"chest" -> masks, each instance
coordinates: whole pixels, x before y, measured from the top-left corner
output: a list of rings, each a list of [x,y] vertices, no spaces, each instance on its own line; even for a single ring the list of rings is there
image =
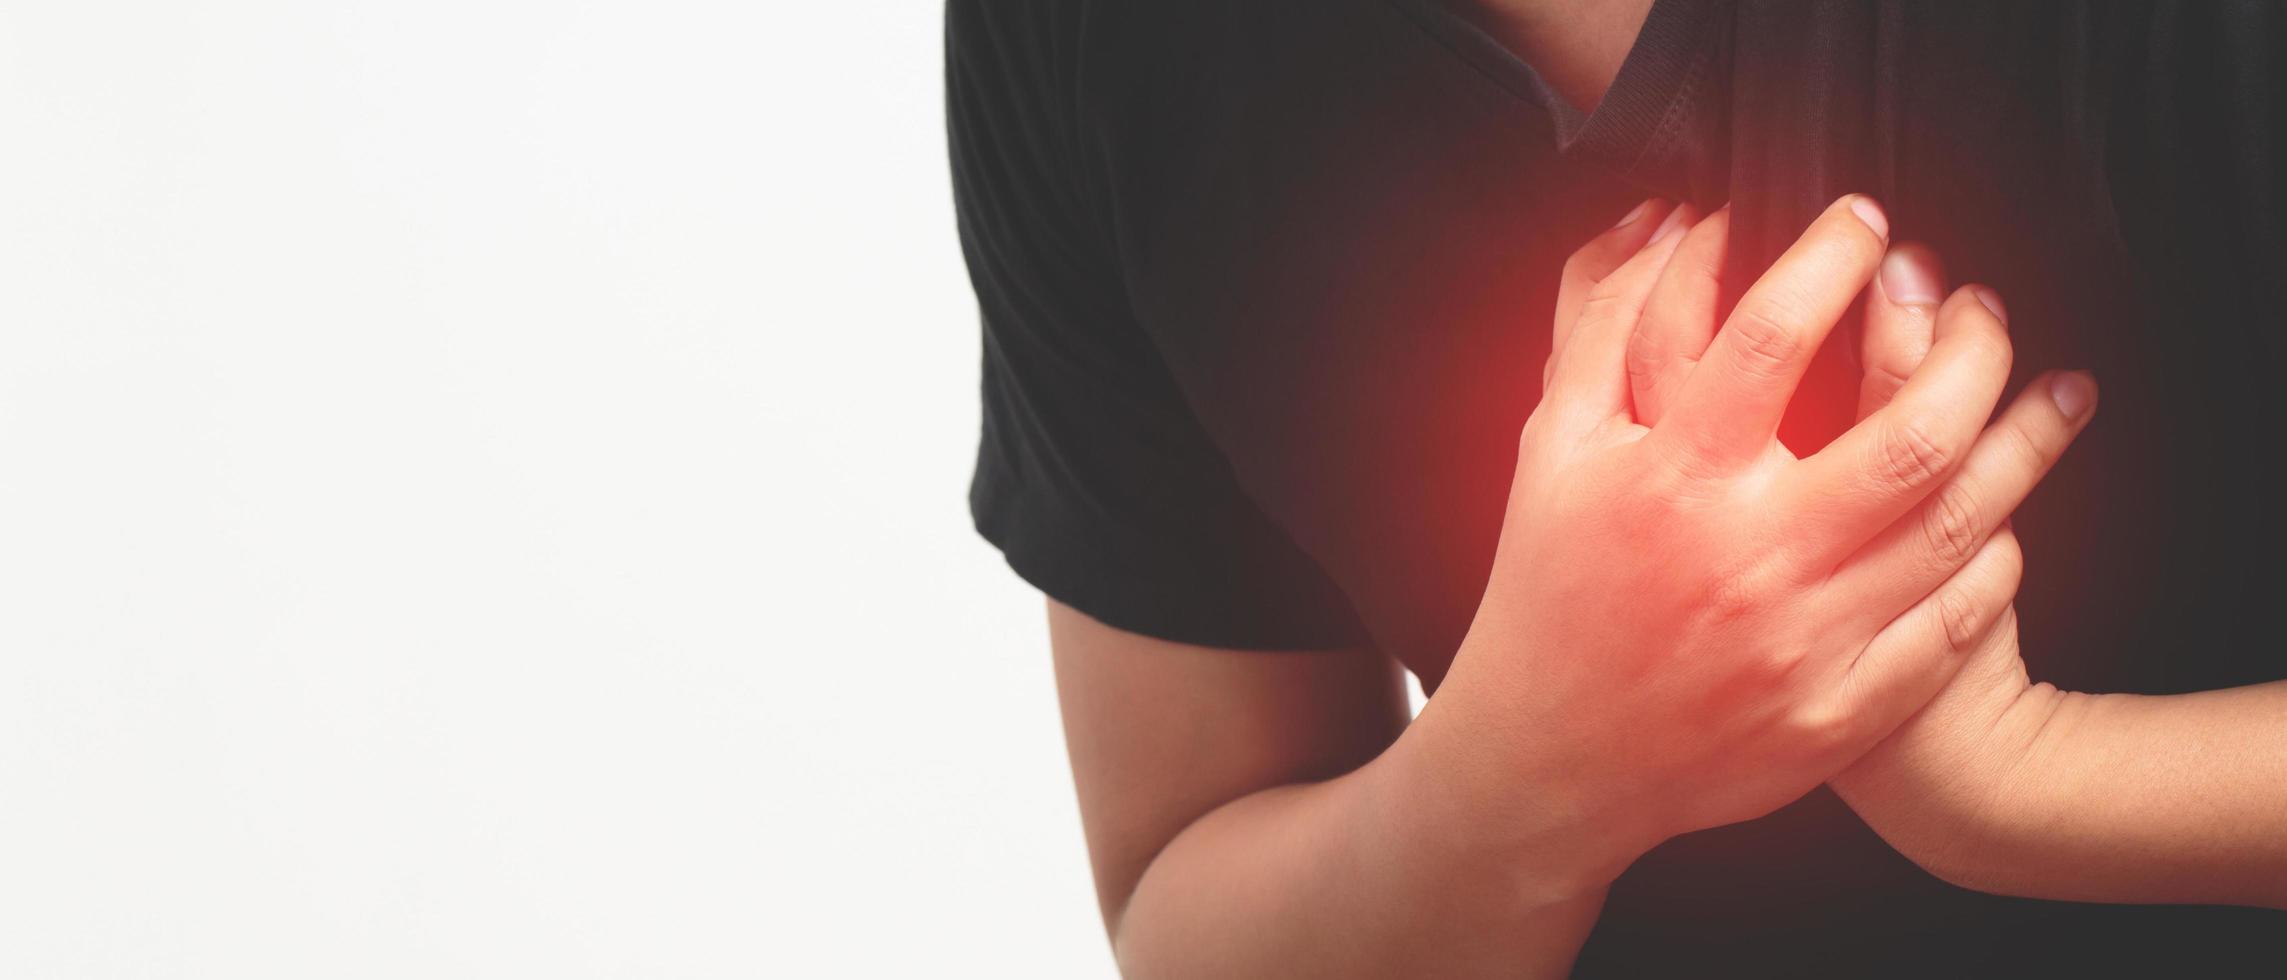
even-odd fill
[[[1533,108],[1433,54],[1384,54],[1344,76],[1232,92],[1140,137],[1151,166],[1124,186],[1121,219],[1135,305],[1195,412],[1246,490],[1346,594],[1377,643],[1434,687],[1468,627],[1493,559],[1519,429],[1537,401],[1558,271],[1568,253],[1646,195],[1645,189],[1559,158]],[[2093,368],[2105,390],[2103,415],[2016,520],[2035,568],[2019,604],[2035,671],[2061,683],[2112,689],[2168,689],[2277,675],[2282,665],[2232,636],[2260,619],[2277,574],[2266,557],[2282,542],[2260,463],[2286,415],[2264,393],[2277,342],[2201,318],[2216,298],[2138,293],[2139,268],[2154,248],[2116,220],[2102,162],[2033,100],[1945,116],[1963,92],[1891,90],[1849,77],[1797,91],[1745,79],[1732,97],[1726,140],[1691,184],[1723,188],[1734,209],[1733,290],[1743,287],[1833,197],[1870,189],[1887,204],[1899,238],[1926,241],[1946,257],[1955,280],[1994,284],[2010,302],[2019,383],[2052,366]],[[1846,322],[1812,374],[1784,436],[1805,453],[1846,426],[1857,375]],[[2231,283],[2228,256],[2201,281]],[[2187,623],[2202,643],[2185,653]]]

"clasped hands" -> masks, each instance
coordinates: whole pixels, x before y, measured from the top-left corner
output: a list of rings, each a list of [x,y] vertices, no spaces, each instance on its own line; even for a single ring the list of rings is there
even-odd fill
[[[1563,275],[1543,399],[1524,427],[1499,548],[1480,610],[1441,690],[1416,722],[1415,743],[1446,760],[1433,791],[1527,858],[1533,886],[1555,901],[1597,892],[1646,849],[1675,834],[1755,818],[1829,781],[1877,831],[1909,857],[1943,874],[1964,813],[2002,804],[2021,748],[1987,739],[2026,688],[2011,608],[2023,562],[2006,520],[2094,413],[2094,383],[2083,374],[2043,375],[1994,417],[2012,366],[2005,311],[1993,290],[1972,285],[1945,293],[1934,255],[1888,243],[1888,220],[1873,200],[1851,195],[1830,206],[1719,322],[1717,298],[1729,217],[1651,202],[1574,254]],[[1799,459],[1776,439],[1778,425],[1813,355],[1863,291],[1865,372],[1857,425],[1822,449]]]

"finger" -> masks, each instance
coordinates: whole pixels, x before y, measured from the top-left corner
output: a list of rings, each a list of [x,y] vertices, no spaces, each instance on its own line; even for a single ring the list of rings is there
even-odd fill
[[[1641,203],[1612,227],[1583,245],[1568,257],[1561,274],[1554,319],[1554,329],[1549,357],[1544,367],[1543,383],[1545,388],[1558,356],[1565,347],[1582,305],[1591,290],[1642,249],[1663,226],[1662,219],[1671,214],[1675,206],[1662,198],[1652,198]]]
[[[1867,291],[1861,352],[1863,374],[1857,419],[1863,419],[1887,404],[1918,366],[1933,344],[1937,310],[1944,296],[1944,273],[1937,253],[1923,246],[1909,243],[1893,246],[1883,261],[1873,287]]]
[[[1892,609],[1926,595],[1970,561],[2045,476],[2094,415],[2097,390],[2092,378],[2082,373],[2052,373],[2034,381],[1976,441],[1956,473],[1909,514],[1892,525],[1845,562],[1832,579],[1844,595],[1864,596],[1872,608]]]
[[[2004,527],[1988,539],[1965,566],[1931,594],[1883,627],[1853,661],[1845,676],[1843,717],[1852,719],[1856,734],[1867,744],[1880,740],[1929,702],[1979,649],[1998,638],[2011,620],[2011,605],[2023,578],[2023,555],[2015,536]]]
[[[1781,417],[1813,355],[1875,270],[1884,249],[1888,222],[1872,198],[1851,194],[1831,205],[1743,296],[1666,412],[1652,438],[1666,440],[1667,448],[1699,469],[1727,468],[1759,460],[1772,444]]]
[[[1637,422],[1655,426],[1669,402],[1708,347],[1716,331],[1721,275],[1728,241],[1729,209],[1726,205],[1695,225],[1684,237],[1654,285],[1629,344],[1626,361]]]
[[[1628,412],[1628,385],[1623,362],[1628,341],[1654,282],[1699,212],[1689,203],[1673,209],[1641,250],[1590,289],[1580,305],[1577,321],[1552,369],[1544,398],[1555,400],[1586,417],[1599,418]]]
[[[1793,465],[1776,489],[1785,512],[1800,515],[1795,554],[1811,569],[1830,569],[1919,503],[1950,476],[1985,426],[2007,382],[2012,353],[2003,322],[1982,297],[1992,290],[1974,286],[1961,288],[1940,308],[1933,347],[1893,400],[1817,452]]]

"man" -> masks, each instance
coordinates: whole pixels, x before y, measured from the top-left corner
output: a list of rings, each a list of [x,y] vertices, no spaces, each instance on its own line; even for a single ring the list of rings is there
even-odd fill
[[[2283,410],[2268,398],[2283,306],[2280,9],[2267,4],[2116,4],[1988,10],[1944,4],[1488,3],[998,0],[949,8],[949,112],[963,233],[986,322],[986,430],[972,502],[980,530],[1047,596],[1069,738],[1103,904],[1123,965],[1136,975],[1687,974],[1914,976],[2136,969],[2275,975],[2287,959],[2287,926],[2276,906],[2287,768],[2279,685],[2160,699],[2081,699],[2026,685],[2017,665],[2067,691],[2175,694],[2279,681],[2287,665],[2269,625],[2282,535],[2260,477]],[[1919,530],[1946,560],[1901,558],[1868,581],[1915,582],[1913,596],[1789,592],[1766,546],[1826,575]],[[1685,469],[1749,508],[1678,518],[1672,470],[1632,470],[1613,432],[1653,445],[1729,446]],[[1996,346],[2030,367],[2083,366],[2103,381],[2106,410],[2004,532],[1997,523],[2094,409],[2085,376],[2043,376],[2002,400]],[[1732,349],[1769,354],[1768,391],[1703,370]],[[1392,660],[1434,692],[1419,724],[1406,728]],[[1766,497],[1773,487],[1853,486],[1851,474],[1889,474],[1887,490]],[[1966,609],[1953,644],[1911,629],[1933,606]],[[1901,430],[1930,434],[1928,452],[1849,454]],[[1601,231],[1648,193],[1686,202]],[[2034,567],[2008,615],[2016,536]],[[1785,684],[1726,667],[1793,663]],[[1834,321],[1868,281],[1865,323]],[[1997,290],[1944,291],[1946,274]]]

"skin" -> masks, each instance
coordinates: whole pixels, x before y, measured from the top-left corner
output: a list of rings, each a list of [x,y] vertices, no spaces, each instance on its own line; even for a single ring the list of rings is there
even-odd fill
[[[2020,656],[2014,616],[2009,613],[1935,702],[1832,783],[1901,852],[1954,884],[2012,895],[2082,901],[2227,903],[2287,907],[2287,735],[2287,682],[2169,697],[2064,692],[2029,681]],[[1594,109],[1624,60],[1651,4],[1645,0],[1455,0],[1454,6],[1531,63],[1562,97],[1583,111]],[[1721,214],[1693,230],[1651,296],[1627,351],[1631,394],[1638,420],[1652,425],[1665,416],[1714,338],[1717,285],[1725,239]],[[1944,308],[1943,265],[1928,250],[1909,245],[1893,250],[1867,300],[1861,419],[1887,405],[1934,347]],[[2003,550],[1987,567],[2014,575],[2020,563],[2004,520],[2030,485],[2005,475],[2009,460],[1991,454],[1969,460],[1922,524],[1899,527],[1890,544],[1924,534],[1932,553],[1948,559],[1973,547]],[[2072,391],[2048,402],[2021,401],[2001,423],[2031,458],[2054,459],[2061,446],[2033,442],[2086,425],[2097,394],[2090,378],[2062,375],[2037,381],[2031,390]],[[2006,318],[1997,293],[1980,287],[1972,292]]]
[[[1652,0],[1452,0],[1450,6],[1527,62],[1564,100],[1583,112],[1593,110],[1616,75],[1650,10]]]
[[[2030,682],[2019,651],[2015,617],[2007,615],[1977,643],[1970,661],[1932,702],[1871,752],[1831,780],[1838,793],[1900,852],[1947,881],[1985,891],[2060,901],[2287,905],[2287,682],[2179,696],[2090,695]],[[2097,390],[2085,375],[2061,374],[2035,379],[2022,399],[1990,430],[2010,437],[1982,441],[1913,524],[1899,524],[1878,541],[1881,548],[1916,547],[1938,565],[1975,548],[2017,548],[2005,522],[2027,489],[2025,460],[2052,460],[2094,413]],[[1655,290],[1629,349],[1630,392],[1640,418],[1656,422],[1675,401],[1711,345],[1724,240],[1719,215],[1695,228],[1670,264],[1672,288]],[[1942,262],[1926,249],[1907,244],[1892,250],[1866,299],[1860,418],[1877,415],[1905,388],[1946,328]],[[1971,286],[1946,303],[1971,295],[2005,317],[1998,294]]]
[[[1937,699],[1831,783],[1892,846],[1942,878],[1977,890],[2058,900],[2287,906],[2287,682],[2176,696],[2075,693],[2029,681],[2013,616],[1993,631]],[[1869,299],[1861,416],[1880,408],[1928,350],[1943,267],[1927,250],[1906,249],[1893,256]],[[2008,531],[1993,521],[2015,501],[2004,500],[1967,460],[1952,509],[1962,522],[1943,536],[1965,541]],[[2096,391],[2083,377],[2046,378],[2053,400],[2023,404],[2025,412],[2093,412]],[[2029,435],[2054,429],[2029,425]]]
[[[1655,203],[1581,249],[1564,272],[1546,397],[1522,431],[1509,513],[1481,608],[1438,696],[1406,727],[1391,665],[1365,654],[1284,655],[1211,650],[1126,635],[1052,603],[1050,620],[1069,744],[1107,925],[1128,976],[1562,975],[1594,921],[1606,886],[1639,855],[1671,835],[1766,814],[1859,760],[1936,694],[2005,621],[2020,562],[2006,535],[1936,552],[1919,534],[1932,493],[1954,484],[1977,458],[2001,461],[1984,479],[2000,499],[2023,496],[2053,459],[2017,452],[2018,445],[2063,448],[2077,422],[2012,407],[2007,428],[1984,429],[2010,368],[2002,322],[1966,291],[1934,313],[1930,343],[1896,391],[1826,451],[1798,460],[1773,438],[1778,420],[1814,350],[1872,276],[1885,251],[1886,220],[1862,197],[1831,207],[1705,340],[1662,419],[1645,426],[1633,415],[1630,353],[1652,298],[1692,292],[1692,265],[1723,221]]]
[[[1276,654],[1191,647],[1118,631],[1051,601],[1048,611],[1065,726],[1101,907],[1123,971],[1130,976],[1557,976],[1566,973],[1615,873],[1663,833],[1757,815],[1823,777],[1893,846],[1940,877],[1975,889],[2059,899],[2287,905],[2287,684],[2163,698],[2063,693],[2027,680],[2010,609],[2023,561],[2005,519],[2090,416],[2096,392],[2085,377],[2038,380],[1966,453],[1956,452],[1964,418],[1984,419],[2008,366],[2003,312],[1990,290],[1944,292],[1934,256],[1910,246],[1892,249],[1866,301],[1865,375],[1855,453],[1822,452],[1810,468],[1764,438],[1836,304],[1836,289],[1867,280],[1866,247],[1813,239],[1738,339],[1713,314],[1728,214],[1667,213],[1649,201],[1643,214],[1590,243],[1568,263],[1547,376],[1553,398],[1520,443],[1519,478],[1494,577],[1453,677],[1410,729],[1397,667],[1371,652]],[[1666,636],[1600,636],[1595,617],[1539,619],[1597,586],[1539,578],[1515,554],[1609,559],[1515,504],[1564,495],[1555,474],[1590,475],[1629,444],[1669,445],[1700,510],[1637,499],[1639,554],[1657,554],[1677,534],[1736,575],[1664,595]],[[1593,110],[1624,60],[1650,0],[1456,0],[1455,7],[1526,58],[1575,108]],[[1830,547],[1795,566],[1759,562],[1712,530],[1715,507],[1789,469],[1796,493],[1770,499]],[[1890,408],[1960,397],[1964,411],[1941,419]],[[1603,567],[1603,587],[1660,578],[1661,569]],[[1822,604],[1860,603],[1850,623],[1817,619]],[[1808,599],[1803,568],[1830,570]],[[1612,392],[1623,390],[1633,418],[1619,422]],[[1705,363],[1734,383],[1694,382]],[[1624,665],[1599,676],[1591,650]],[[1631,695],[1622,677],[1664,681]],[[1665,426],[1670,412],[1713,417]],[[1553,397],[1561,361],[1567,398]]]

